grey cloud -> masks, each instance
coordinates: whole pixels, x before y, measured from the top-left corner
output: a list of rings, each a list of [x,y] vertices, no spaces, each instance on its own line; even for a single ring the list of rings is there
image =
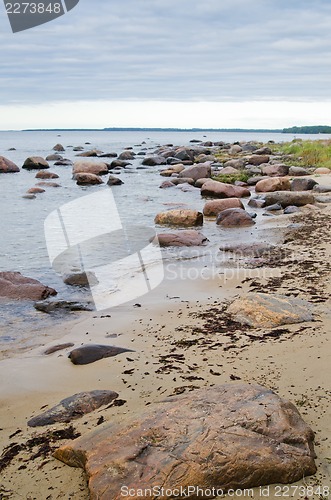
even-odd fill
[[[2,75],[0,81],[0,90],[3,104],[14,102],[46,102],[51,100],[134,99],[212,100],[283,99],[329,99],[331,37],[329,32],[331,21],[331,7],[325,0],[286,2],[282,0],[206,0],[199,2],[192,0],[111,0],[80,0],[79,5],[67,15],[42,27],[12,35],[5,15],[0,16],[0,34]]]

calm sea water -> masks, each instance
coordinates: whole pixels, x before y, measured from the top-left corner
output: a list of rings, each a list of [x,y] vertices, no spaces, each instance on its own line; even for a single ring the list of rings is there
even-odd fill
[[[89,299],[88,292],[64,285],[61,277],[52,267],[49,260],[44,231],[44,221],[50,213],[64,204],[100,190],[109,188],[105,186],[80,187],[72,179],[72,166],[55,166],[50,162],[50,171],[57,173],[60,178],[53,181],[60,183],[60,188],[46,188],[46,192],[38,195],[34,200],[22,198],[26,191],[39,181],[35,179],[36,171],[27,171],[23,169],[17,174],[0,175],[0,222],[1,226],[0,251],[0,271],[20,271],[23,275],[35,278],[57,290],[59,299]],[[265,142],[272,140],[276,142],[292,140],[294,136],[289,134],[251,133],[123,132],[0,132],[0,154],[8,158],[21,167],[28,156],[46,156],[53,153],[52,148],[57,143],[62,143],[66,150],[63,157],[77,161],[73,146],[83,146],[85,150],[98,149],[104,152],[121,152],[128,147],[132,147],[135,152],[145,151],[150,154],[160,145],[168,144],[181,145],[189,145],[191,139],[232,142],[254,140]],[[153,227],[154,217],[158,212],[177,205],[202,210],[203,204],[199,190],[193,188],[188,192],[183,192],[180,188],[158,189],[164,178],[160,177],[158,172],[161,168],[141,168],[142,157],[137,156],[130,167],[122,170],[120,176],[125,184],[112,188],[119,214],[124,225],[131,227]],[[48,320],[44,314],[35,312],[30,303],[20,303],[3,301],[1,305],[2,311],[2,318],[0,322],[0,351],[21,342],[23,337],[27,339],[31,330],[46,326]],[[203,232],[211,241],[210,245],[218,245],[222,239],[226,240],[230,236],[220,233],[214,222],[208,222],[204,225]],[[169,260],[179,258],[178,252],[169,250],[164,257]],[[102,248],[103,252],[109,254],[120,251],[115,242],[113,248]],[[319,136],[301,136],[305,139],[323,138]],[[242,237],[248,238],[247,231],[242,233]],[[98,216],[93,223],[98,224]],[[248,233],[254,237],[254,231]]]

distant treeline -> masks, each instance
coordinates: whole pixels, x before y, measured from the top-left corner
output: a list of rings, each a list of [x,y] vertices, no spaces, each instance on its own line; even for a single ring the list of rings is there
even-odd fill
[[[288,128],[284,128],[282,131],[283,133],[300,134],[331,134],[331,126],[321,125],[317,126],[302,126],[300,127],[296,126]]]

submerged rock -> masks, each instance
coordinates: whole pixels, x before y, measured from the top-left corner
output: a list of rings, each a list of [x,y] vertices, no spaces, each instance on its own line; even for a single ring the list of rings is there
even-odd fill
[[[83,436],[56,450],[54,457],[71,466],[84,468],[88,476],[91,498],[102,500],[118,500],[122,498],[122,487],[133,488],[136,493],[131,498],[138,500],[141,489],[161,486],[165,489],[185,489],[194,485],[226,491],[279,483],[285,484],[292,483],[316,472],[315,456],[313,444],[314,433],[304,421],[293,404],[282,399],[269,389],[256,385],[232,383],[213,387],[200,389],[156,405],[141,415],[135,416],[121,424],[105,426]],[[192,492],[189,498],[199,498]]]
[[[50,425],[59,422],[69,422],[95,410],[109,403],[119,397],[117,392],[106,390],[96,390],[88,392],[82,392],[61,400],[59,404],[39,415],[32,418],[28,421],[28,426],[32,427],[36,427]]]
[[[80,347],[70,352],[69,356],[68,356],[72,363],[76,365],[82,365],[89,364],[104,358],[112,357],[124,352],[135,352],[132,350],[127,348],[123,348],[114,346],[104,345],[92,344]]]

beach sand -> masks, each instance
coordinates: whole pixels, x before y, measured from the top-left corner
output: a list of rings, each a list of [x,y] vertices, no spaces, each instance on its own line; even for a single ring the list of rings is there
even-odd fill
[[[51,452],[66,440],[55,440],[47,447],[51,431],[73,428],[71,432],[83,434],[97,426],[125,420],[126,416],[144,409],[147,405],[156,404],[166,397],[201,387],[239,381],[250,383],[256,382],[274,390],[278,395],[293,402],[316,434],[317,474],[296,484],[331,487],[331,381],[330,358],[331,354],[330,263],[330,228],[331,206],[325,205],[319,209],[306,209],[302,215],[281,216],[291,228],[283,243],[289,254],[282,260],[260,268],[236,270],[228,275],[207,280],[166,281],[148,295],[108,311],[93,312],[61,331],[57,327],[51,343],[0,361],[0,438],[1,448],[11,446],[12,460],[8,453],[7,466],[1,471],[0,498],[45,500],[64,499],[85,500],[89,498],[85,475],[81,470],[66,466],[52,457]],[[278,334],[275,329],[259,329],[234,331],[229,328],[224,310],[232,299],[253,290],[269,293],[285,293],[307,299],[314,305],[314,322],[283,326]],[[103,407],[69,424],[58,424],[42,428],[28,428],[27,420],[56,404],[62,399],[76,393],[95,389],[113,389],[125,403],[121,406]],[[67,358],[69,349],[45,356],[46,347],[72,341],[77,346],[88,343],[110,344],[134,350],[84,366],[74,366]],[[298,495],[277,495],[272,486],[266,497],[305,498]],[[258,488],[254,488],[253,498],[262,498]],[[322,498],[316,492],[308,498]],[[172,357],[174,353],[182,356]]]

